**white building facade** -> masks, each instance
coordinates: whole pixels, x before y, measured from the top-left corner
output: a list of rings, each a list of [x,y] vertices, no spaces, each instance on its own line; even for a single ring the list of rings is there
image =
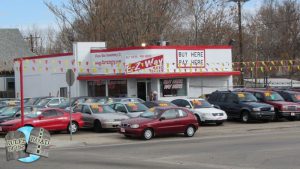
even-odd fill
[[[232,88],[232,76],[241,74],[232,70],[232,55],[230,46],[158,46],[136,47],[113,49],[107,49],[104,42],[79,42],[74,44],[73,53],[39,56],[23,58],[24,97],[53,96],[67,96],[67,84],[65,78],[65,74],[68,69],[73,69],[76,79],[74,84],[71,89],[72,96],[99,96],[122,97],[138,97],[145,100],[149,100],[150,93],[156,91],[158,94],[158,100],[170,100],[181,97],[198,97],[216,90],[226,90]],[[20,60],[15,60],[14,64],[16,84],[16,96],[20,97]]]

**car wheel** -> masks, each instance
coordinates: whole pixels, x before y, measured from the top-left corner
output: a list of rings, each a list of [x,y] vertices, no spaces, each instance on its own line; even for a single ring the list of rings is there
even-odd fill
[[[216,122],[216,125],[219,126],[223,124],[223,122]]]
[[[250,118],[249,113],[247,111],[243,111],[242,113],[242,117],[241,118],[242,122],[247,123],[249,122]]]
[[[145,129],[143,133],[143,139],[148,140],[150,140],[153,136],[153,131],[152,130],[148,128],[149,129]]]
[[[103,129],[100,121],[96,120],[98,121],[95,121],[94,126],[94,131],[97,132],[101,132]]]
[[[68,127],[67,131],[68,129],[68,133],[72,133],[70,132],[75,133],[78,131],[78,124],[76,122],[72,121],[70,126],[70,124],[69,123]]]
[[[190,137],[194,136],[195,132],[195,128],[192,126],[188,126],[185,132],[185,136]]]

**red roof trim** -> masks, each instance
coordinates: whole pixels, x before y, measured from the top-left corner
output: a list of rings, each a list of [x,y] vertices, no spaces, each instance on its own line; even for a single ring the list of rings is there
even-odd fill
[[[131,74],[123,75],[125,74],[115,75],[82,75],[77,77],[78,80],[90,80],[109,79],[118,79],[137,78],[169,78],[186,77],[190,77],[209,76],[225,76],[236,75],[240,75],[240,72],[238,71],[233,71],[231,72],[210,72],[192,73],[175,73],[157,74]]]
[[[169,49],[186,50],[191,50],[208,49],[232,49],[232,47],[230,46],[149,46],[143,47],[137,46],[139,47],[135,47],[119,48],[104,49],[100,50],[91,50],[91,53],[108,52],[119,51],[132,50],[136,50],[153,49]]]
[[[44,55],[34,56],[19,58],[14,59],[14,61],[17,61],[21,59],[25,60],[38,59],[52,58],[57,57],[69,56],[73,56],[73,53],[60,53],[58,54]]]

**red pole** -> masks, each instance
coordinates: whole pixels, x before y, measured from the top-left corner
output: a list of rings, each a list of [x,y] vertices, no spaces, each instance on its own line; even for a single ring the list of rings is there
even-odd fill
[[[19,59],[20,63],[20,70],[19,68],[20,72],[20,96],[21,98],[20,97],[21,105],[21,126],[24,126],[24,100],[23,85],[23,59]]]

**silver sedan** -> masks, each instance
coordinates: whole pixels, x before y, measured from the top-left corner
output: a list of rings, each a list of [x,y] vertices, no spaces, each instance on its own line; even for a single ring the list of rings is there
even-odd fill
[[[93,128],[95,132],[99,132],[103,130],[104,129],[115,129],[120,127],[121,121],[129,118],[128,116],[118,113],[114,110],[108,105],[96,103],[79,103],[73,110],[76,112],[81,112],[83,117],[84,125],[85,128]]]

